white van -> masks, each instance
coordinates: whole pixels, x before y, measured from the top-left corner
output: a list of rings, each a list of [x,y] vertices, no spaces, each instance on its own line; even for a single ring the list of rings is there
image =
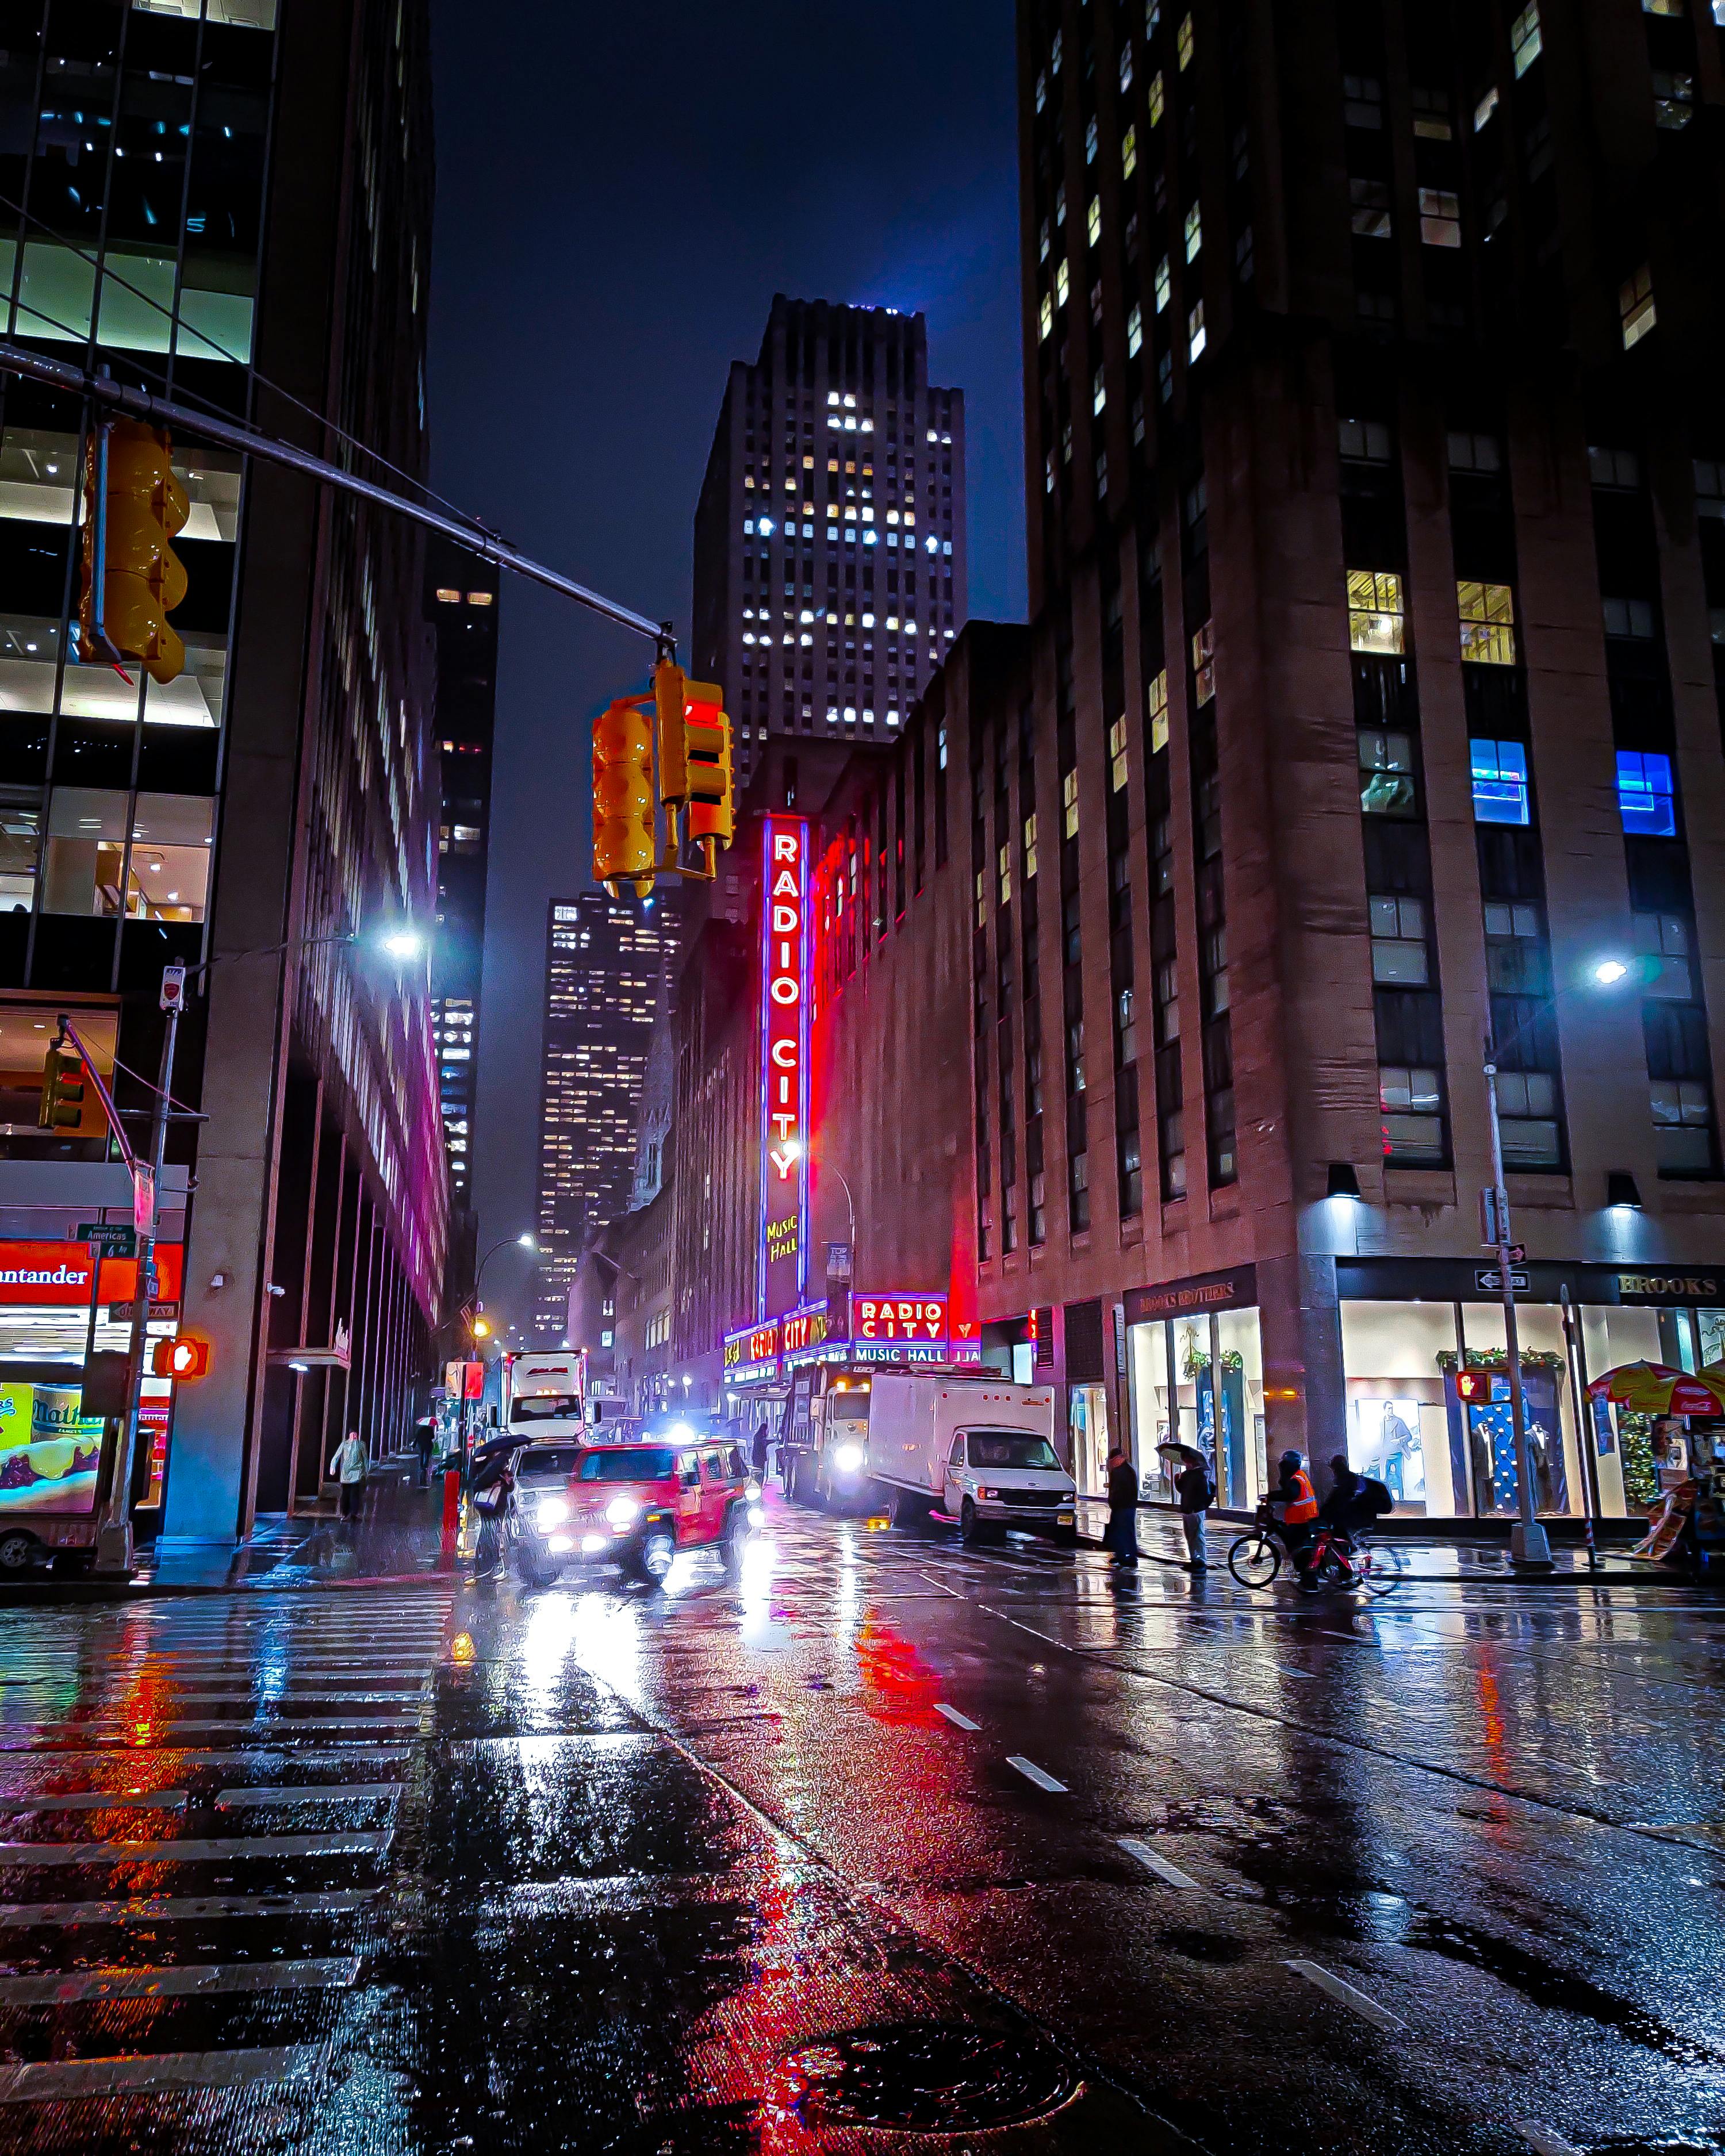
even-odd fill
[[[911,1524],[937,1511],[958,1521],[966,1542],[997,1539],[1012,1527],[1070,1546],[1076,1543],[1076,1489],[1054,1450],[1055,1394],[1051,1389],[1014,1384],[994,1377],[920,1374],[877,1370],[873,1378],[868,1423],[868,1471],[874,1481],[891,1492],[896,1524]]]

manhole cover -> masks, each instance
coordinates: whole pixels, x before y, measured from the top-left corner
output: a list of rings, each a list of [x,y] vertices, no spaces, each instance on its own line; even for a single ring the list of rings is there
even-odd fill
[[[787,2056],[774,2076],[768,2103],[811,2126],[845,2123],[911,2130],[950,2132],[1007,2126],[1042,2116],[1070,2099],[1077,2083],[1065,2060],[1053,2049],[1024,2035],[966,2026],[909,2024],[880,2025],[822,2039]]]

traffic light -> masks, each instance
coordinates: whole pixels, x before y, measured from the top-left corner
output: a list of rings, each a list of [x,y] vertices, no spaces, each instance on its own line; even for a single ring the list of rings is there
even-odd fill
[[[49,1047],[45,1055],[42,1086],[39,1106],[39,1127],[49,1130],[76,1128],[82,1123],[85,1075],[81,1058],[72,1050]]]
[[[651,889],[656,855],[652,731],[645,716],[633,701],[617,701],[594,722],[593,741],[593,875],[616,896],[619,883],[631,881],[638,895],[645,896]]]
[[[139,660],[154,680],[164,685],[181,675],[186,662],[184,644],[165,618],[185,599],[187,572],[169,543],[188,520],[188,498],[171,466],[169,437],[138,421],[121,419],[97,425],[86,445],[80,609],[80,655],[87,661],[127,656]]]
[[[690,839],[703,842],[708,875],[714,874],[716,849],[731,844],[735,833],[731,722],[722,706],[722,691],[716,685],[685,681],[684,736],[686,759],[689,808],[687,830]]]
[[[660,798],[667,803],[680,803],[687,798],[687,768],[684,722],[686,676],[675,660],[662,660],[655,666],[653,683],[657,726],[658,778]]]
[[[1464,1368],[1457,1372],[1455,1380],[1458,1398],[1465,1403],[1489,1403],[1491,1394],[1491,1375],[1489,1372],[1476,1368]]]
[[[177,1379],[196,1378],[206,1374],[209,1366],[209,1344],[203,1341],[179,1337],[157,1341],[152,1348],[151,1366],[153,1375]]]

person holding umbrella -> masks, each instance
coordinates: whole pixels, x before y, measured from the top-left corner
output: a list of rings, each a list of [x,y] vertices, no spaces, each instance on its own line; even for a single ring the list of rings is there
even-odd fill
[[[1158,1454],[1168,1461],[1173,1476],[1173,1482],[1188,1555],[1187,1569],[1195,1572],[1207,1572],[1206,1514],[1215,1496],[1204,1455],[1194,1448],[1172,1441],[1158,1446]]]

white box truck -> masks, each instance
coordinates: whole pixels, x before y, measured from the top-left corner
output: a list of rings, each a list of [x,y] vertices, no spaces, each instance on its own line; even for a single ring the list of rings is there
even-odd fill
[[[873,1375],[867,1425],[867,1467],[872,1481],[891,1493],[896,1524],[913,1525],[936,1512],[957,1519],[967,1543],[998,1539],[1011,1527],[1070,1546],[1076,1542],[1076,1489],[1053,1448],[1056,1395],[1051,1389],[1015,1384],[993,1376],[914,1373],[877,1369]]]
[[[500,1433],[534,1443],[583,1441],[588,1435],[586,1419],[585,1354],[583,1350],[524,1351],[507,1354],[502,1363],[502,1430]]]

